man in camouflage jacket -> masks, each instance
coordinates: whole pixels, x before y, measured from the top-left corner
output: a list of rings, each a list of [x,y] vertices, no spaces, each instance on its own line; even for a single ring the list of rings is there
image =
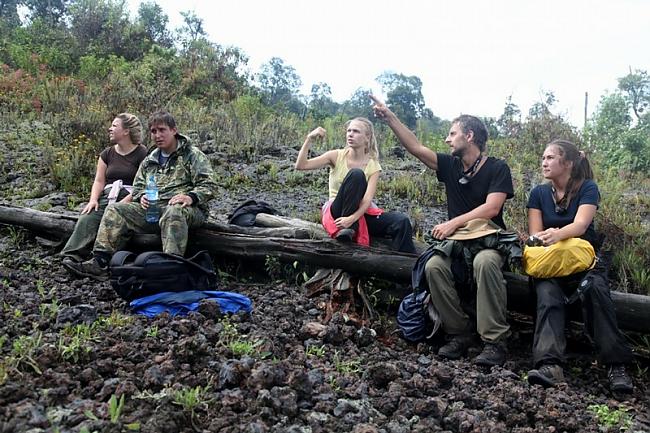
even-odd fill
[[[187,245],[189,229],[199,227],[209,217],[208,202],[215,196],[216,184],[210,162],[203,152],[191,145],[186,137],[178,133],[174,118],[168,112],[158,112],[153,114],[149,120],[150,135],[157,147],[141,164],[135,177],[132,191],[133,203],[116,203],[108,207],[100,225],[93,249],[94,258],[69,268],[76,274],[102,280],[107,278],[107,266],[113,253],[124,248],[133,233],[160,233],[164,252],[183,256]],[[145,221],[145,213],[150,204],[144,192],[150,174],[154,175],[159,192],[158,206],[160,211],[159,223],[149,223]]]

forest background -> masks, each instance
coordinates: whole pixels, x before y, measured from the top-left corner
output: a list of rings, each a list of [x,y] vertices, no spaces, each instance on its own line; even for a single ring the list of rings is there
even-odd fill
[[[27,199],[46,195],[54,190],[74,193],[67,206],[74,210],[89,194],[98,153],[107,145],[106,128],[111,118],[123,111],[137,113],[143,121],[156,109],[166,109],[174,113],[181,129],[200,143],[210,141],[223,153],[260,166],[277,183],[276,188],[292,188],[304,184],[306,175],[264,160],[264,156],[288,147],[298,148],[307,132],[320,124],[332,132],[316,151],[338,147],[343,140],[342,123],[355,116],[373,117],[367,89],[359,88],[345,102],[334,102],[328,83],[313,83],[310,94],[299,94],[302,83],[294,68],[275,56],[255,73],[248,71],[246,53],[235,47],[224,47],[208,39],[202,19],[192,12],[182,12],[184,25],[170,30],[168,17],[155,1],[142,2],[135,17],[130,16],[123,0],[0,0],[0,145],[8,149],[39,148],[40,152],[24,152],[19,159],[0,152],[0,179],[7,184],[15,167],[46,164],[49,175],[46,183],[38,175],[3,191],[4,198]],[[607,236],[609,248],[613,249],[617,290],[650,295],[650,217],[649,213],[650,125],[650,78],[647,71],[633,67],[621,73],[617,87],[601,98],[593,115],[580,130],[555,111],[555,95],[550,90],[524,114],[509,97],[499,118],[483,117],[490,133],[489,153],[507,160],[512,169],[517,196],[506,207],[506,224],[522,233],[526,231],[525,205],[529,189],[540,181],[539,157],[548,141],[560,137],[575,141],[592,161],[603,199],[596,223]],[[377,77],[389,107],[432,149],[448,152],[444,139],[450,124],[425,106],[420,78],[393,72],[382,72]],[[444,192],[432,176],[416,176],[412,173],[383,181],[378,194],[416,201],[427,200],[444,206]],[[385,126],[376,122],[382,158],[401,156],[399,144]],[[244,173],[220,169],[220,183],[225,187],[249,181]]]

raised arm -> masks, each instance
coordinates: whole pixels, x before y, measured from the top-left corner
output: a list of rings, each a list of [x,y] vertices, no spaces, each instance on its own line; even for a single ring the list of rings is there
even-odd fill
[[[319,138],[324,138],[326,134],[326,130],[322,127],[318,127],[310,132],[307,136],[300,150],[294,167],[298,170],[312,170],[327,166],[333,167],[336,162],[336,156],[337,152],[334,150],[328,151],[321,155],[310,159],[308,157],[309,150],[314,139]]]
[[[437,170],[437,157],[436,153],[419,142],[414,133],[407,128],[387,106],[373,95],[369,95],[374,104],[373,109],[375,116],[383,120],[389,126],[405,149],[421,161],[427,166],[433,170]]]

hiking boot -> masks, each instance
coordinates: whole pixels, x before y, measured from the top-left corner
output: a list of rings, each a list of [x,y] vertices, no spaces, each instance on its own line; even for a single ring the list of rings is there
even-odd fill
[[[562,367],[555,364],[547,364],[535,369],[528,371],[528,381],[531,385],[534,384],[540,385],[545,388],[552,387],[560,383],[565,381]]]
[[[490,367],[504,364],[506,357],[506,346],[504,342],[496,343],[488,343],[486,342],[482,351],[474,360],[475,364],[483,366]]]
[[[107,267],[101,267],[94,258],[83,262],[76,262],[71,259],[67,258],[62,261],[62,263],[69,271],[78,276],[83,277],[89,277],[99,281],[106,281],[108,278],[108,274]]]
[[[456,360],[460,358],[466,354],[468,349],[472,346],[473,340],[471,335],[460,334],[453,336],[449,342],[443,346],[439,348],[438,352],[438,356],[448,359]]]
[[[608,371],[609,387],[612,392],[623,393],[631,393],[633,390],[633,385],[631,377],[627,373],[624,365],[620,364],[610,365]]]
[[[355,230],[351,228],[343,228],[335,235],[335,239],[339,241],[346,242],[352,242],[356,234]]]

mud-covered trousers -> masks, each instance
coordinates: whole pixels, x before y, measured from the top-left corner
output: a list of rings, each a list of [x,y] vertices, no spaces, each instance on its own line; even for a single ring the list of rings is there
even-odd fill
[[[536,367],[546,364],[562,364],[565,360],[566,339],[565,334],[567,295],[574,291],[581,279],[574,277],[570,277],[551,279],[538,279],[534,281],[537,297],[537,316],[533,347],[533,360]],[[593,283],[590,289],[582,295],[582,305],[583,319],[586,333],[596,347],[600,362],[606,365],[613,364],[624,364],[632,362],[632,353],[618,327],[614,307],[607,282],[603,280]],[[598,275],[593,277],[603,279]]]
[[[139,203],[134,202],[130,203],[117,203],[108,207],[101,222],[92,253],[96,256],[109,257],[115,252],[124,248],[134,233],[160,233],[164,252],[183,256],[187,246],[189,229],[200,227],[206,219],[204,212],[195,206],[183,207],[178,204],[170,206],[164,204],[160,205],[160,219],[158,223],[146,223],[145,218],[146,210],[141,207]]]
[[[411,253],[415,253],[415,248],[412,237],[412,226],[408,217],[404,214],[400,212],[384,212],[380,215],[375,216],[366,214],[364,216],[368,227],[368,231],[371,236],[386,236],[392,238],[391,247],[398,251]],[[365,175],[361,169],[356,168],[349,171],[342,182],[336,197],[332,203],[330,208],[332,215],[335,219],[344,216],[348,216],[356,212],[367,188],[367,183]],[[358,231],[358,224],[356,221],[351,227]]]

